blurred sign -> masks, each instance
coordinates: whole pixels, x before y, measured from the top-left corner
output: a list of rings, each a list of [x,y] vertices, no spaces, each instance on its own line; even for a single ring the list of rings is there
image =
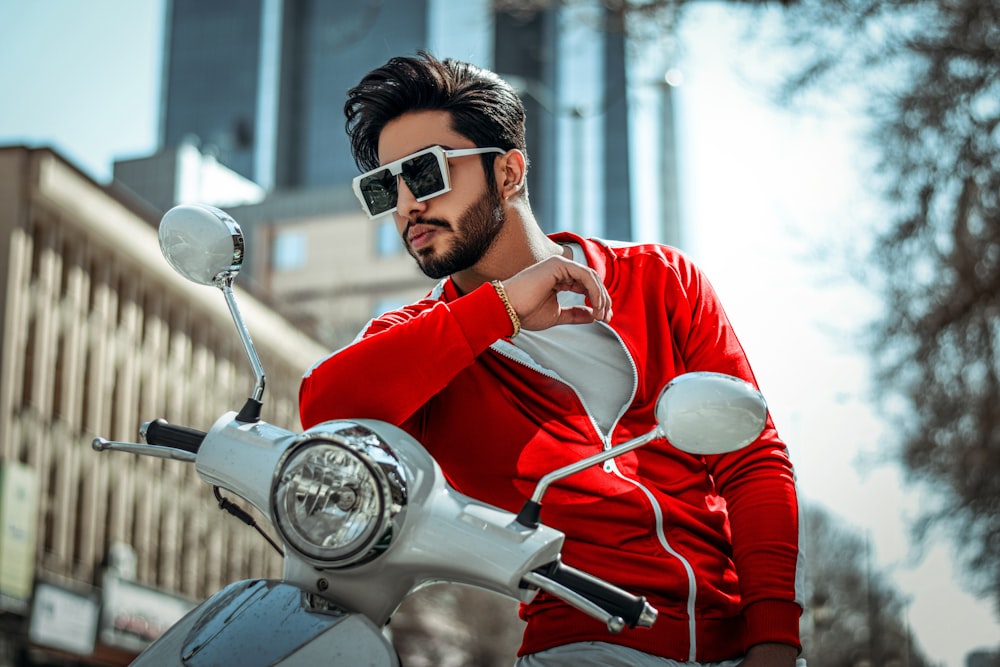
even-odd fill
[[[0,462],[0,608],[25,614],[32,590],[35,558],[35,549],[38,503],[38,485],[37,474],[30,466],[14,461]]]
[[[99,636],[102,644],[138,652],[142,650],[194,607],[194,603],[185,598],[175,595],[119,577],[114,571],[108,569],[103,578],[103,608],[100,621]]]
[[[39,581],[35,588],[29,628],[29,639],[36,644],[65,651],[84,656],[92,654],[94,650],[99,614],[99,596],[95,593],[85,593],[73,590],[50,583]]]

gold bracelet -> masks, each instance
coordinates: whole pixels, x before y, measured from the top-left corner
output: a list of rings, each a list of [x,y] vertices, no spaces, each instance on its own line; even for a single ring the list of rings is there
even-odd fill
[[[492,280],[491,284],[504,304],[513,327],[513,332],[509,338],[513,338],[520,332],[521,328],[520,320],[516,312],[510,302],[505,289],[501,281],[497,280]]]

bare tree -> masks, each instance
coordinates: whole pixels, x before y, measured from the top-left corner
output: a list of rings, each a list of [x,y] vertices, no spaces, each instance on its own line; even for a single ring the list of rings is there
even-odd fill
[[[783,12],[786,42],[800,63],[785,81],[782,93],[786,101],[818,91],[843,97],[849,92],[872,120],[871,144],[878,152],[877,181],[888,215],[878,226],[862,279],[877,289],[885,304],[884,315],[872,326],[870,342],[877,387],[900,435],[899,459],[911,481],[922,482],[935,491],[936,506],[927,510],[915,527],[917,537],[924,538],[935,529],[950,532],[963,555],[972,590],[991,597],[1000,613],[1000,270],[1000,3],[993,0],[907,0],[885,4],[876,0],[802,0]]]
[[[865,535],[860,534],[818,506],[805,506],[803,522],[805,526],[803,546],[810,562],[807,571],[808,607],[803,626],[803,650],[810,667],[846,667],[866,663],[872,665],[906,665],[910,667],[926,667],[928,663],[918,645],[913,641],[906,617],[906,601],[891,584],[886,575],[874,568],[870,542]]]

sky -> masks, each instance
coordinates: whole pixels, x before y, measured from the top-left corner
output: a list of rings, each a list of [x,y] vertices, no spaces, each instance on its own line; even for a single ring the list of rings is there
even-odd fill
[[[839,249],[863,242],[878,207],[865,189],[867,153],[860,138],[861,121],[842,109],[829,108],[810,115],[795,114],[771,105],[745,64],[754,56],[741,39],[743,24],[729,12],[707,2],[686,18],[675,65],[685,79],[675,90],[684,249],[704,268],[721,297],[743,343],[782,436],[788,442],[803,500],[820,504],[870,538],[878,568],[889,573],[898,590],[910,600],[907,618],[925,655],[946,667],[964,667],[964,655],[975,648],[999,646],[1000,624],[987,603],[963,590],[953,568],[951,546],[942,540],[917,561],[908,545],[907,524],[920,506],[921,491],[907,488],[897,467],[881,462],[895,441],[872,404],[867,362],[857,341],[862,325],[878,311],[875,297],[850,279]],[[113,160],[148,155],[156,149],[161,64],[163,0],[0,0],[0,144],[49,145],[100,183],[110,181]]]

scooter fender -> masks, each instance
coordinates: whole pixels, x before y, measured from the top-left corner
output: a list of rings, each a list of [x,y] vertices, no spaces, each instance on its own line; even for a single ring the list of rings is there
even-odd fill
[[[158,666],[217,667],[225,665],[257,666],[338,665],[381,667],[400,667],[396,652],[380,629],[364,616],[339,609],[322,599],[285,582],[274,580],[246,580],[231,584],[195,608],[141,653],[132,664],[139,666]]]

